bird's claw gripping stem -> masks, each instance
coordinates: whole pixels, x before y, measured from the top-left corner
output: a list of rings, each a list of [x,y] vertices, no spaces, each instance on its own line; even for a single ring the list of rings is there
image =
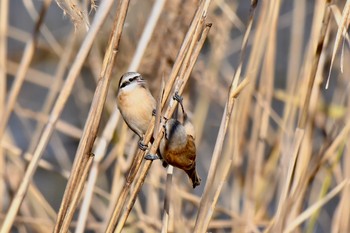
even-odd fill
[[[142,140],[139,140],[138,145],[139,149],[143,150],[144,151],[149,147],[145,144],[144,144]]]
[[[144,158],[147,160],[156,160],[161,158],[156,154],[147,154]]]

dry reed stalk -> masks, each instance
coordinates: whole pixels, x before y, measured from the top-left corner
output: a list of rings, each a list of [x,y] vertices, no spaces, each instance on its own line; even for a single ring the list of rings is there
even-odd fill
[[[139,150],[134,158],[127,176],[126,181],[120,194],[117,201],[113,207],[113,212],[108,218],[108,224],[105,232],[112,232],[114,229],[120,216],[122,208],[127,198],[127,194],[129,193],[131,184],[132,184],[139,169],[144,156],[144,151]],[[182,44],[174,64],[168,80],[165,89],[163,96],[163,100],[161,106],[164,106],[165,102],[167,99],[173,86],[176,76],[179,71],[187,50],[190,44],[190,39],[193,35],[196,29],[197,24],[201,16],[200,14],[203,9],[203,5],[204,1],[202,1],[200,6],[198,7],[184,40]],[[155,121],[153,119],[145,135],[144,140],[145,143],[148,143],[153,133]]]
[[[114,112],[111,117],[115,121],[108,121],[108,122],[102,134],[94,151],[95,158],[92,165],[87,184],[84,198],[82,203],[82,207],[80,210],[76,228],[75,233],[84,232],[89,211],[91,203],[92,196],[94,191],[99,169],[98,168],[101,161],[106,152],[107,146],[111,139],[114,131],[110,129],[115,129],[116,125],[120,118],[119,117],[120,115]],[[113,114],[117,114],[117,117],[113,117]]]
[[[89,115],[84,128],[83,134],[78,147],[75,158],[70,179],[69,180],[64,194],[54,232],[64,232],[68,231],[69,226],[74,214],[76,208],[91,164],[93,159],[93,156],[91,152],[95,139],[97,136],[97,132],[107,94],[112,71],[116,56],[119,47],[119,43],[123,28],[129,4],[128,0],[124,1],[120,1],[118,5],[115,17],[114,24],[108,44],[103,63],[100,77],[90,109]],[[106,13],[110,6],[110,5],[107,6]]]
[[[25,166],[24,165],[20,157],[15,157],[9,156],[6,165],[6,172],[4,178],[5,176],[6,181],[8,181],[7,184],[8,190],[14,191],[21,181],[21,177],[23,176]],[[31,186],[28,191],[28,198],[22,203],[21,214],[21,215],[25,216],[38,217],[37,215],[34,215],[33,210],[32,212],[33,206],[33,199],[31,199],[33,193],[33,189],[35,191],[36,187]],[[44,227],[35,225],[34,224],[33,229],[36,232],[43,232]],[[38,210],[42,208],[41,207],[42,206],[36,206]],[[15,174],[17,175],[13,175],[13,173]]]
[[[3,141],[2,147],[4,151],[8,153],[9,157],[16,157],[18,160],[20,157],[24,152],[18,147],[6,141]],[[69,175],[68,171],[63,170],[59,170],[53,166],[53,165],[48,162],[44,160],[40,160],[38,167],[42,168],[45,170],[59,173],[62,177],[68,178],[70,176]],[[33,156],[33,155],[29,153],[25,153],[24,156],[24,160],[28,162],[30,161]]]
[[[19,28],[8,25],[8,37],[19,41],[20,42],[24,43],[24,44],[31,38],[31,34],[28,32],[24,30],[19,29]],[[9,62],[11,61],[6,61]]]
[[[6,64],[7,58],[7,46],[8,24],[9,0],[1,1],[0,6],[1,11],[0,14],[0,113],[4,112],[6,100],[7,72],[7,68]],[[5,182],[1,176],[0,183],[0,212],[4,211],[3,210],[3,203],[4,203],[3,199],[5,192]],[[2,141],[0,138],[0,171],[4,171],[5,165],[5,161],[4,152],[2,146]]]
[[[30,68],[28,68],[26,80],[29,83],[31,83],[40,87],[47,88],[49,88],[51,84],[51,80],[52,76],[48,74],[38,70]],[[8,74],[15,76],[17,71],[19,68],[19,64],[15,63],[17,62],[7,61],[7,70]]]
[[[293,93],[297,90],[297,86],[299,77],[301,63],[302,53],[302,44],[299,38],[303,38],[304,34],[304,23],[303,23],[306,17],[305,14],[305,5],[304,1],[296,0],[294,2],[295,6],[293,10],[293,20],[291,32],[292,36],[289,53],[289,57],[287,75],[287,83],[286,92],[288,96],[293,96]],[[283,118],[280,132],[279,132],[281,140],[282,147],[287,148],[287,143],[292,140],[292,138],[289,133],[293,131],[294,125],[295,115],[297,111],[297,106],[291,98],[290,98],[284,102]],[[286,152],[282,151],[281,160],[280,164],[282,171],[281,177],[288,177],[286,172],[288,169],[289,157]],[[282,187],[286,183],[281,179],[279,192],[282,192]],[[285,129],[287,133],[283,132],[283,129]]]
[[[294,229],[308,218],[316,211],[324,205],[333,198],[347,185],[349,185],[349,180],[345,180],[339,184],[334,188],[323,198],[317,201],[317,202],[310,206],[304,211],[295,219],[292,222],[288,223],[283,232],[286,233],[292,232]]]
[[[239,94],[248,83],[247,79],[245,79],[234,89],[232,88],[235,80],[239,79],[240,75],[235,75],[232,81],[228,99],[224,112],[213,154],[211,164],[209,169],[207,181],[201,199],[194,229],[194,232],[204,232],[208,228],[210,220],[214,211],[222,186],[229,172],[231,166],[232,160],[228,160],[222,159],[222,163],[219,163],[219,157],[221,153],[223,144],[230,119],[232,112],[235,100]],[[218,184],[214,184],[214,180],[216,180],[219,179],[220,183]],[[220,169],[218,168],[219,166],[224,168]],[[247,30],[247,31],[249,35],[249,30]]]
[[[234,10],[236,10],[236,9],[238,5],[237,3],[234,3],[234,9],[230,9],[232,8],[223,0],[215,0],[216,4],[217,4],[227,17],[240,31],[244,31],[245,26],[244,25],[243,23],[237,15]]]
[[[316,49],[312,62],[310,75],[307,81],[307,89],[305,98],[300,102],[303,103],[303,106],[298,124],[298,128],[305,129],[306,127],[307,122],[308,118],[308,109],[310,104],[311,94],[314,87],[314,83],[316,76],[318,66],[320,57],[322,52],[326,34],[330,19],[330,9],[329,7],[331,3],[331,0],[326,0],[325,6],[323,14],[322,25],[318,40]]]
[[[211,26],[211,24],[205,25],[204,29],[200,30],[204,25],[206,16],[206,12],[210,1],[203,1],[198,8],[200,12],[201,12],[197,18],[197,13],[192,23],[196,25],[196,30],[194,30],[193,36],[191,39],[189,49],[185,55],[185,60],[180,68],[180,73],[179,79],[177,84],[179,88],[175,88],[181,96],[185,85],[189,78],[191,72]],[[120,233],[127,219],[133,205],[136,197],[152,164],[152,161],[145,161],[145,162],[140,174],[140,178],[138,179],[134,189],[130,196],[130,197],[120,219],[115,231]],[[163,127],[161,127],[157,137],[152,145],[149,153],[155,154],[157,149],[164,134]],[[177,103],[171,100],[167,109],[164,115],[165,118],[169,119],[177,106]],[[171,84],[169,79],[165,88],[164,97],[165,99],[167,87]],[[107,229],[107,233],[112,231],[113,227]],[[180,75],[183,73],[183,76]]]
[[[18,104],[16,104],[14,109],[16,114],[17,114],[23,118],[32,119],[30,120],[35,120],[39,123],[44,123],[48,122],[49,118],[49,116],[41,113],[42,112],[35,112],[29,109],[24,108],[22,107]],[[80,139],[80,138],[82,134],[82,130],[78,128],[73,125],[66,122],[62,120],[58,120],[56,124],[56,130],[65,134],[75,139]]]
[[[294,139],[292,145],[293,150],[291,151],[289,156],[288,156],[290,159],[288,164],[288,168],[284,182],[283,188],[279,197],[278,204],[276,213],[274,217],[276,218],[270,222],[270,226],[263,232],[274,232],[282,229],[283,220],[283,216],[287,214],[286,212],[289,207],[289,201],[287,204],[286,200],[288,196],[289,190],[292,183],[293,173],[296,164],[298,153],[304,133],[304,131],[300,129],[299,129],[295,131]]]
[[[152,10],[145,26],[141,37],[136,49],[134,57],[129,66],[128,71],[133,71],[138,70],[141,60],[144,55],[145,51],[150,40],[156,25],[160,16],[165,3],[165,0],[156,0],[154,4]]]
[[[285,202],[289,192],[294,192],[296,186],[303,180],[303,176],[309,162],[305,157],[308,153],[304,151],[303,161],[298,161],[299,159],[300,150],[307,149],[308,144],[305,135],[309,135],[310,129],[308,126],[309,122],[309,117],[311,94],[314,88],[317,88],[315,81],[317,69],[325,38],[330,17],[330,12],[329,7],[330,1],[327,1],[324,7],[323,12],[322,27],[318,38],[316,50],[312,58],[311,69],[307,81],[308,83],[306,93],[303,100],[301,101],[302,105],[301,117],[300,117],[293,141],[296,142],[293,146],[294,156],[290,156],[291,160],[289,160],[288,171],[286,178],[287,182],[284,182],[284,187],[280,197],[276,216],[277,218],[273,224],[272,231],[278,231],[283,229],[283,223],[289,214],[291,218],[293,211],[287,211],[289,202]],[[294,203],[295,211],[297,211],[298,204]],[[304,192],[300,192],[300,197],[301,197]],[[294,171],[295,173],[294,178],[292,178]],[[301,201],[301,198],[297,200]],[[280,209],[284,207],[284,210]]]
[[[85,14],[82,9],[83,8],[79,2],[78,1],[62,0],[55,0],[59,7],[63,10],[64,14],[70,15],[69,16],[75,27],[78,27],[81,23],[85,24],[86,29],[89,29],[90,24],[85,11]],[[96,6],[93,2],[92,4],[92,8],[95,8]]]
[[[329,6],[330,2],[326,2],[324,7],[322,23],[316,48],[316,52],[312,58],[311,71],[306,78],[308,83],[306,93],[304,97],[305,99],[302,98],[302,110],[298,125],[297,130],[300,128],[305,131],[302,140],[298,154],[297,161],[294,173],[293,181],[290,192],[294,193],[299,182],[304,184],[305,182],[302,181],[305,173],[307,172],[312,153],[312,149],[310,145],[312,141],[314,128],[312,122],[315,117],[316,101],[319,97],[319,87],[321,83],[320,76],[317,76],[317,72],[318,68],[322,68],[322,64],[324,64],[321,59],[322,51],[326,43],[326,36],[330,19],[331,12]],[[297,200],[293,204],[293,210],[288,212],[288,217],[291,221],[299,213],[303,202],[304,196],[306,192],[307,183],[303,189],[303,190],[298,192]]]
[[[239,89],[237,85],[239,81],[244,60],[247,44],[248,39],[250,34],[255,12],[257,1],[251,1],[251,13],[247,28],[242,43],[240,62],[236,71],[233,77],[224,111],[220,127],[212,157],[205,187],[202,196],[198,211],[195,225],[194,232],[204,232],[207,228],[217,201],[214,197],[219,195],[221,188],[219,187],[215,187],[214,181],[216,178],[216,172],[218,168],[219,158],[221,153],[224,140],[234,105],[235,99],[242,89],[246,84],[246,80],[242,84]],[[229,165],[221,175],[218,179],[222,180],[226,177],[229,170]],[[231,165],[230,161],[228,164]]]
[[[348,32],[346,32],[350,22],[350,2],[348,1],[346,1],[346,3],[343,9],[342,15],[342,19],[340,24],[338,28],[334,44],[333,50],[330,67],[329,68],[329,72],[325,88],[328,89],[330,77],[331,75],[331,71],[333,67],[333,65],[338,49],[341,39],[342,37],[344,41],[345,36],[346,38],[347,33]],[[341,62],[341,70],[343,73],[343,65]]]
[[[55,104],[49,118],[49,121],[44,129],[37,146],[33,154],[33,158],[30,162],[20,185],[10,206],[3,225],[1,232],[8,232],[13,223],[14,219],[23,199],[31,180],[34,173],[37,167],[43,151],[46,146],[53,131],[56,123],[60,115],[72,89],[73,85],[75,81],[92,44],[95,37],[107,14],[107,9],[111,6],[106,3],[107,5],[101,4],[100,9],[96,14],[94,23],[91,27],[77,55],[75,60],[72,65],[71,69]]]
[[[332,227],[332,231],[330,232],[334,233],[349,232],[350,230],[350,224],[348,220],[349,218],[350,220],[350,209],[346,207],[350,205],[348,198],[350,194],[350,187],[349,182],[344,188],[337,208],[336,215],[337,218],[333,219]],[[350,141],[348,140],[347,139],[345,152],[343,157],[344,167],[344,179],[349,180],[350,180],[350,152],[349,154],[350,148]],[[347,107],[348,107],[347,112],[347,116],[349,120],[350,112],[349,104],[350,106],[349,95],[347,99],[348,100]]]
[[[249,221],[256,218],[257,211],[256,213],[257,206],[261,205],[260,203],[263,196],[259,193],[267,191],[259,189],[261,186],[256,184],[261,184],[263,179],[262,177],[263,173],[265,152],[268,139],[272,137],[268,133],[269,128],[270,112],[268,108],[260,107],[260,104],[256,105],[254,110],[252,127],[249,146],[248,168],[246,174],[246,193],[248,197],[245,207],[245,217],[248,221],[248,225],[254,225]],[[275,64],[275,50],[277,26],[281,2],[276,0],[273,4],[269,4],[268,9],[268,19],[266,19],[266,25],[269,25],[269,32],[266,41],[266,49],[262,63],[261,80],[259,81],[258,94],[256,97],[258,102],[264,102],[264,106],[270,106],[272,102],[272,98],[274,78],[274,67],[270,67]]]
[[[211,53],[208,64],[207,72],[204,73],[205,77],[199,77],[198,84],[202,85],[206,85],[206,87],[199,87],[202,88],[206,88],[210,92],[213,88],[213,83],[219,83],[218,79],[220,75],[221,67],[220,65],[223,61],[227,47],[229,36],[229,32],[227,29],[231,23],[231,22],[223,16],[219,18],[214,18],[213,24],[216,25],[213,32],[209,38],[212,43],[217,45],[214,51]],[[196,131],[196,143],[200,142],[202,138],[203,132],[207,122],[206,122],[208,115],[212,97],[212,95],[208,95],[207,91],[200,91],[199,94],[198,101],[195,106],[194,115]],[[222,9],[227,9],[227,5],[225,8],[225,3],[221,0],[220,1],[216,1],[218,6]],[[215,7],[214,3],[211,8]],[[232,15],[235,13],[231,13]]]
[[[249,59],[246,68],[247,71],[249,71],[249,80],[251,83],[255,83],[258,75],[260,65],[261,67],[263,53],[266,48],[262,45],[266,44],[267,35],[266,31],[270,31],[270,25],[264,22],[270,22],[273,14],[269,14],[270,5],[275,3],[270,1],[261,1],[260,13],[257,20],[256,19],[257,24],[255,32]],[[244,93],[242,93],[241,100],[239,106],[241,112],[238,119],[241,129],[238,133],[240,149],[240,153],[249,141],[244,141],[244,135],[247,128],[249,116],[250,107],[252,104],[252,98],[254,90],[254,85],[249,85]],[[248,199],[245,199],[244,206],[245,211],[251,209],[251,204]],[[251,186],[244,187],[244,193],[252,193]]]
[[[316,176],[314,184],[311,183],[314,179],[310,179],[310,182],[306,183],[303,191],[299,193],[300,205],[299,209],[294,207],[296,213],[290,215],[289,219],[294,219],[301,212],[303,200],[306,196],[308,186],[314,185],[311,190],[317,192],[318,196],[316,200],[320,200],[326,195],[330,188],[332,184],[332,179],[333,173],[340,161],[341,151],[337,156],[337,161],[332,164],[331,169],[327,169],[325,176],[318,175],[319,179],[318,180]],[[313,165],[312,160],[312,148],[309,146],[312,142],[314,135],[315,128],[310,123],[306,131],[307,138],[304,136],[303,146],[299,153],[303,155],[298,163],[304,164],[308,164]],[[314,88],[310,98],[309,117],[311,121],[315,121],[317,114],[317,106],[319,101],[322,97],[322,88]],[[319,209],[313,213],[309,220],[306,228],[308,232],[313,232],[316,226],[317,221],[320,216],[321,210]],[[314,82],[316,87],[322,87],[322,75],[318,71]],[[320,59],[318,66],[319,66],[319,70],[324,70],[321,68],[326,67],[325,53],[322,53]],[[336,93],[332,98],[332,102],[336,103],[339,96]],[[326,48],[329,42],[329,37],[325,37],[324,47]],[[317,180],[321,185],[320,190],[317,190]],[[343,178],[337,180],[337,184],[339,180],[343,180]],[[290,191],[295,192],[295,188]],[[337,151],[344,150],[340,148]],[[297,172],[295,175],[298,176]],[[308,170],[304,172],[308,172]]]
[[[336,217],[333,221],[332,226],[332,231],[330,232],[334,233],[349,232],[350,228],[350,225],[348,220],[350,217],[349,208],[346,207],[348,207],[350,203],[348,198],[350,194],[350,189],[349,182],[344,188],[344,189],[341,195],[341,198],[337,207]],[[349,153],[347,152],[344,157],[345,161],[345,167],[346,179],[349,180],[349,176],[347,168],[349,168]]]
[[[305,26],[303,22],[305,21],[305,12],[306,10],[305,1],[299,0],[294,0],[294,6],[292,14],[293,14],[292,22],[291,27],[291,32],[292,38],[290,44],[288,63],[287,78],[287,91],[292,89],[290,88],[294,86],[293,83],[297,83],[292,80],[297,80],[294,78],[299,76],[299,69],[302,57],[302,41],[297,38],[303,38]]]
[[[171,212],[170,209],[173,208],[172,203],[172,197],[173,187],[172,189],[173,166],[170,165],[167,169],[166,188],[166,192],[164,200],[164,206],[163,208],[164,210],[162,222],[162,228],[161,232],[163,233],[172,232],[174,231],[173,220],[172,222],[173,217]]]
[[[163,107],[169,96],[170,92],[173,87],[176,78],[180,70],[180,75],[181,73],[180,68],[182,67],[182,63],[184,62],[192,37],[197,29],[198,25],[197,23],[199,18],[203,17],[202,16],[201,14],[206,13],[210,1],[206,1],[202,0],[199,6],[196,11],[189,28],[184,39],[177,55],[177,57],[173,66],[165,88],[163,99],[162,106]],[[192,40],[192,41],[194,45],[195,40]]]
[[[292,29],[292,33],[293,37],[291,41],[291,45],[287,75],[287,89],[286,91],[287,95],[292,96],[297,90],[298,80],[300,68],[297,67],[297,64],[301,57],[302,48],[298,38],[302,37],[303,26],[304,24],[298,22],[305,18],[303,10],[304,9],[304,5],[303,1],[295,0],[295,6],[293,10],[293,20]],[[282,129],[286,129],[287,132],[292,132],[294,127],[294,123],[298,105],[292,98],[290,98],[284,101],[285,106],[283,112],[283,116]],[[293,139],[289,133],[287,134],[281,130],[280,131],[281,145],[280,150],[282,147],[287,149],[284,151],[290,151],[295,145],[289,143]],[[289,154],[281,150],[281,160],[280,164],[282,171],[281,177],[287,177],[288,166],[290,162],[289,158],[290,158]],[[282,178],[279,187],[280,196],[281,196],[286,182]],[[304,60],[309,61],[306,56],[305,56]],[[316,14],[314,21],[316,21],[317,14]],[[306,69],[310,66],[305,65]],[[293,164],[296,161],[292,161]]]
[[[31,226],[31,228],[35,229],[39,229],[40,226],[49,227],[51,226],[51,223],[45,219],[40,219],[29,216],[18,216],[15,221],[16,224],[21,224]],[[1,220],[5,218],[6,217],[2,214],[0,214],[0,218]],[[24,230],[23,232],[25,232]]]

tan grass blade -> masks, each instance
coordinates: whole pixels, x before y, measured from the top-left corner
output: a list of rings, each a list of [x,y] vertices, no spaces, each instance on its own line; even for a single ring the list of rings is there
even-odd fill
[[[350,223],[348,220],[350,217],[350,209],[346,207],[350,205],[349,201],[350,189],[349,182],[344,188],[337,208],[336,217],[333,221],[332,226],[332,233],[336,233],[347,232],[350,230]],[[349,170],[350,162],[349,149],[347,149],[343,157],[344,167],[344,175],[345,179],[349,180],[350,178],[350,174]],[[347,148],[349,148],[349,140],[347,143]]]
[[[341,41],[342,37],[346,37],[347,31],[348,26],[350,22],[350,1],[346,1],[346,3],[343,10],[341,23],[340,24],[338,27],[338,28],[334,44],[330,67],[325,88],[328,89],[331,72],[335,58],[336,55]]]
[[[320,57],[323,49],[323,46],[326,34],[330,19],[330,11],[329,7],[330,3],[330,0],[327,0],[326,3],[323,15],[321,31],[318,39],[317,46],[313,59],[310,76],[309,75],[307,86],[307,90],[305,98],[302,102],[303,103],[304,103],[298,125],[299,128],[304,129],[306,125],[308,116],[308,110],[310,102],[312,90],[314,87],[315,89],[314,84]]]

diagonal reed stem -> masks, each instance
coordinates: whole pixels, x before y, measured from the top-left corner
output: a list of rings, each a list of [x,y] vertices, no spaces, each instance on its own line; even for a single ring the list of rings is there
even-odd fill
[[[113,27],[103,62],[100,78],[97,85],[86,124],[76,153],[71,175],[70,177],[64,194],[54,232],[67,232],[72,219],[84,186],[85,181],[93,159],[92,148],[96,138],[103,108],[106,98],[111,77],[113,66],[115,61],[124,24],[129,4],[129,0],[119,1]]]
[[[226,133],[231,116],[234,105],[235,99],[240,92],[245,86],[247,84],[246,81],[241,83],[241,85],[237,87],[240,77],[245,55],[248,40],[253,22],[257,1],[252,1],[251,9],[251,13],[247,29],[246,30],[242,44],[240,62],[232,81],[224,111],[217,139],[213,153],[212,160],[210,166],[207,180],[202,197],[200,203],[195,225],[194,232],[205,232],[208,226],[214,210],[221,187],[216,188],[214,184],[219,163],[222,149]],[[222,174],[223,179],[226,177],[229,170],[229,165]]]

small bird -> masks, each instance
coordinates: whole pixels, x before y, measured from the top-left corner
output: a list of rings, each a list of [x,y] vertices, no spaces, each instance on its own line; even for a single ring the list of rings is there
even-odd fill
[[[182,103],[182,98],[176,92],[174,98],[180,103],[183,113],[183,125],[177,120],[172,118],[166,121],[164,125],[164,136],[160,142],[159,151],[161,157],[166,163],[183,170],[186,172],[192,183],[193,188],[200,185],[201,179],[198,175],[196,168],[196,157],[195,134],[194,128],[188,117],[184,110]],[[149,159],[154,159],[158,156],[148,155],[144,158]]]
[[[159,149],[162,157],[167,163],[173,166],[181,169],[185,171],[191,180],[193,188],[200,184],[201,180],[197,173],[196,168],[196,151],[195,140],[193,132],[193,126],[187,118],[182,125],[178,120],[174,119],[170,119],[164,124],[165,134],[161,141]]]
[[[118,91],[117,94],[117,104],[123,118],[128,126],[134,133],[138,135],[140,139],[138,144],[140,149],[145,150],[147,149],[147,145],[145,145],[142,141],[151,121],[153,115],[155,114],[156,102],[154,98],[148,88],[147,83],[139,73],[135,72],[127,72],[120,78]]]

